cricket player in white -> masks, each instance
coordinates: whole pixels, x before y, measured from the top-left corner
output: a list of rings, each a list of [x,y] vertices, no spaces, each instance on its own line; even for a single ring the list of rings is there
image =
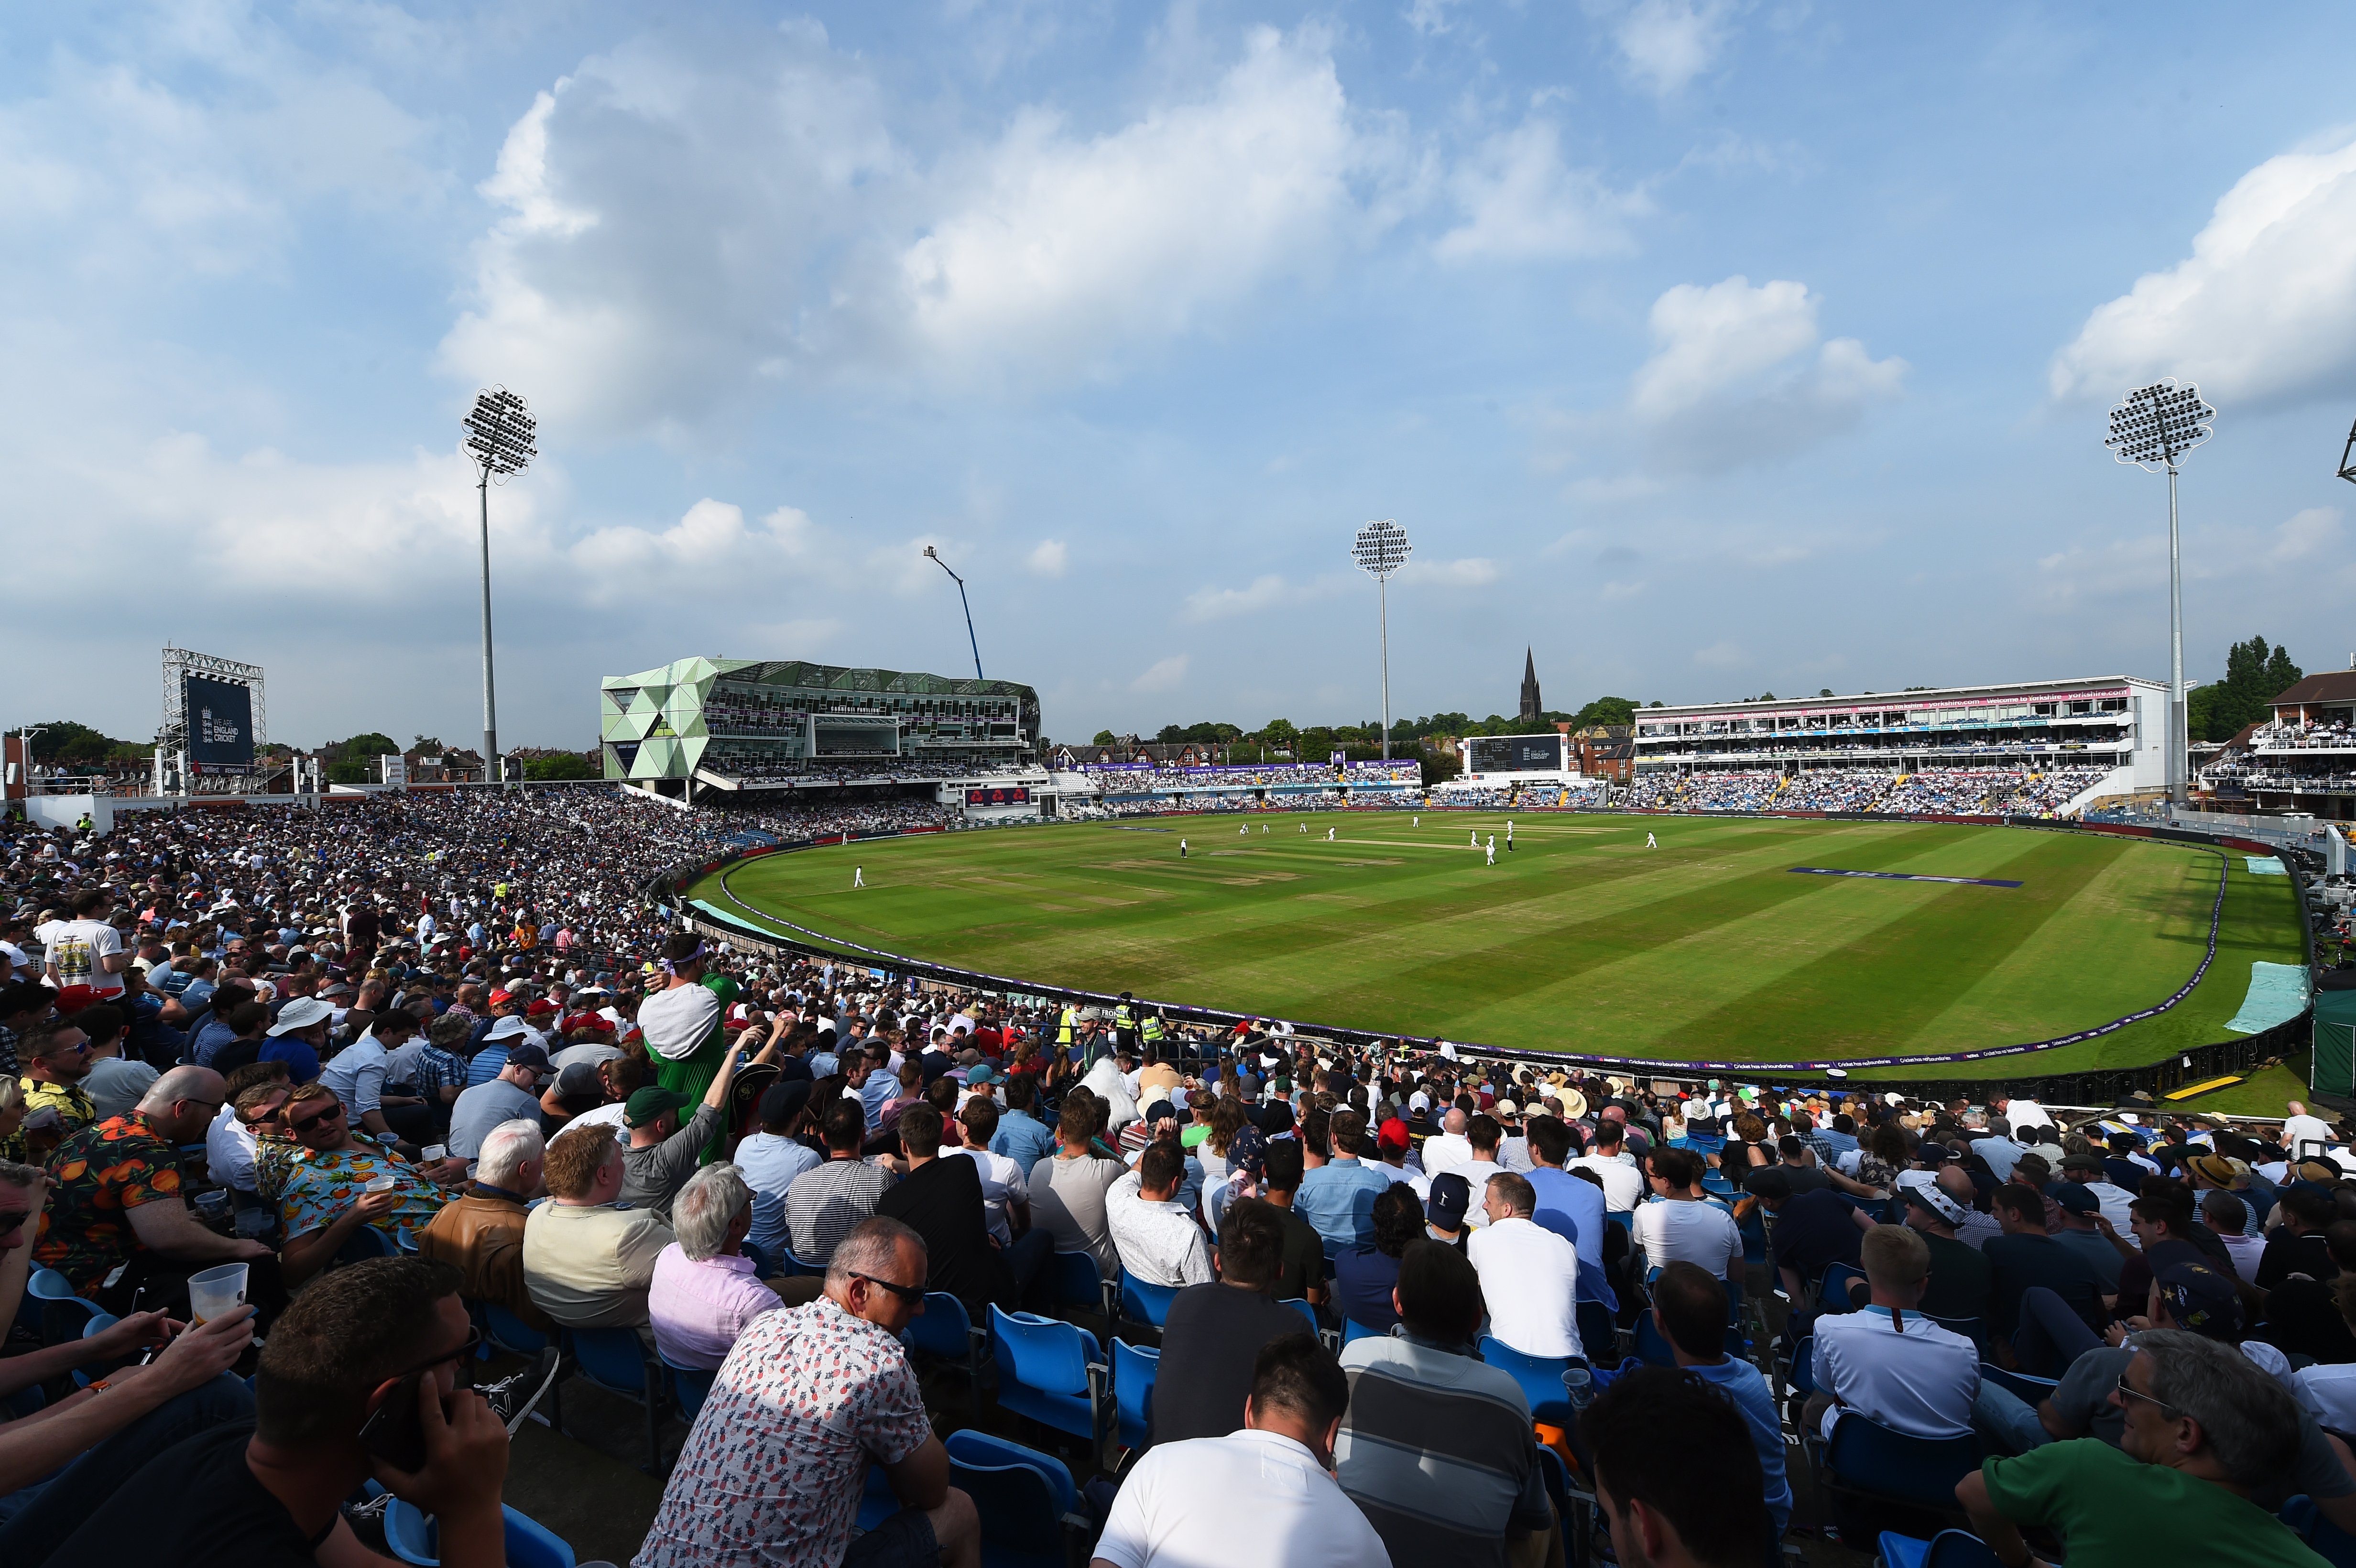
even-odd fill
[[[1471,830],[1469,846],[1476,848],[1480,848],[1480,837],[1477,828]]]
[[[1335,841],[1336,830],[1333,827],[1329,827],[1326,837],[1328,842],[1332,842]]]
[[[1657,848],[1657,842],[1654,834],[1648,830],[1645,848]]]
[[[1514,851],[1514,826],[1511,819],[1507,819],[1505,826],[1505,836],[1506,847],[1509,852]]]
[[[863,888],[863,868],[854,867],[854,889]]]
[[[1188,852],[1187,841],[1183,836],[1179,847],[1180,853],[1182,858],[1187,858]]]
[[[1495,839],[1493,833],[1488,841],[1486,847],[1486,864],[1494,866],[1495,862]]]

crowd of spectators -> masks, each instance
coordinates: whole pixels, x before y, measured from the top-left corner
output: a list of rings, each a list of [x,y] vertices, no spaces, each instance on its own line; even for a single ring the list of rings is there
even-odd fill
[[[1906,775],[1894,770],[1814,770],[1786,776],[1776,771],[1676,773],[1657,771],[1641,775],[1629,786],[1623,803],[1632,808],[1706,811],[1815,811],[1911,814],[1999,814],[2051,816],[2110,771],[2100,767],[2058,768],[2040,773],[2012,768],[1931,769]]]

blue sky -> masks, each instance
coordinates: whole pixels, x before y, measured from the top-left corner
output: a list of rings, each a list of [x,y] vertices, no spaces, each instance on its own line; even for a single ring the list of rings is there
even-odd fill
[[[969,664],[953,588],[919,553],[931,543],[968,578],[987,672],[1038,686],[1055,737],[1181,721],[1355,721],[1376,714],[1375,592],[1346,562],[1357,526],[1395,517],[1417,548],[1391,592],[1394,713],[1511,710],[1527,644],[1552,705],[2167,671],[2165,485],[2102,449],[2104,411],[2132,383],[2193,377],[2222,412],[2183,482],[2189,673],[2220,675],[2228,641],[2263,633],[2313,671],[2349,658],[2347,490],[2331,475],[2356,402],[2356,139],[2345,16],[2327,5],[1899,8],[1699,0],[1426,1],[1357,6],[949,5],[642,7],[524,1],[465,9],[325,0],[273,8],[180,2],[16,10],[0,21],[0,315],[16,721],[65,715],[138,736],[156,722],[155,651],[166,639],[269,666],[271,734],[305,744],[369,728],[466,742],[479,731],[473,489],[455,423],[478,386],[511,386],[541,414],[541,463],[492,497],[503,741],[587,744],[596,678],[697,653],[958,671]]]

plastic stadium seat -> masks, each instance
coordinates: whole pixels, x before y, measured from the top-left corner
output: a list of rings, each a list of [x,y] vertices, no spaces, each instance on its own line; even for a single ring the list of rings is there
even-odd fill
[[[64,1275],[45,1268],[35,1270],[28,1280],[19,1312],[19,1321],[39,1333],[45,1346],[54,1346],[83,1336],[89,1320],[102,1313],[97,1304],[79,1296]]]
[[[1815,1392],[1813,1375],[1814,1340],[1811,1335],[1802,1337],[1792,1344],[1790,1351],[1789,1382],[1794,1391],[1805,1396]]]
[[[900,1509],[901,1504],[891,1485],[888,1474],[882,1465],[871,1463],[867,1469],[862,1500],[855,1522],[862,1531],[872,1530]]]
[[[1159,1350],[1131,1346],[1117,1338],[1112,1344],[1112,1375],[1116,1411],[1118,1442],[1124,1447],[1134,1448],[1143,1445],[1149,1425],[1151,1391],[1158,1371]]]
[[[641,1404],[646,1413],[648,1462],[641,1467],[653,1474],[659,1469],[659,1422],[661,1402],[659,1368],[650,1360],[636,1330],[625,1328],[572,1328],[567,1335],[580,1374],[599,1387]]]
[[[787,1264],[786,1276],[823,1276],[827,1271],[826,1264],[805,1259],[796,1255],[788,1250],[786,1254]]]
[[[763,1280],[779,1276],[766,1250],[748,1241],[739,1243],[739,1253],[753,1263],[755,1277]]]
[[[1607,1211],[1606,1218],[1609,1222],[1619,1227],[1625,1232],[1633,1232],[1633,1211]]]
[[[110,1363],[102,1367],[94,1365],[75,1368],[72,1373],[73,1381],[80,1386],[86,1387],[96,1379],[108,1375],[120,1363]],[[114,1315],[100,1311],[90,1317],[83,1328],[80,1337],[84,1339],[93,1338],[121,1320]]]
[[[1984,1319],[1976,1317],[1941,1317],[1924,1314],[1934,1323],[1943,1328],[1969,1339],[1982,1351],[1984,1363],[1988,1341],[1987,1328]]]
[[[1139,1280],[1132,1275],[1124,1273],[1120,1287],[1119,1308],[1123,1319],[1156,1328],[1165,1327],[1169,1309],[1179,1287],[1149,1285]]]
[[[2282,1521],[2298,1534],[2309,1549],[2336,1568],[2356,1568],[2356,1540],[2324,1518],[2309,1497],[2302,1495],[2293,1497],[2281,1510]]]
[[[1984,1382],[1994,1382],[2034,1407],[2043,1400],[2053,1395],[2059,1381],[2032,1376],[1983,1362],[1979,1372]]]
[[[951,1484],[969,1493],[980,1517],[984,1568],[1065,1568],[1066,1561],[1066,1520],[1076,1504],[1076,1490],[1068,1468],[1051,1456],[969,1428],[951,1434],[946,1444],[951,1467]]]
[[[1611,1308],[1596,1299],[1575,1301],[1575,1318],[1582,1348],[1592,1354],[1600,1354],[1606,1361],[1615,1358],[1621,1340],[1620,1331]]]
[[[1344,1347],[1358,1339],[1368,1338],[1388,1338],[1388,1330],[1371,1328],[1355,1320],[1345,1319],[1344,1325]]]
[[[1483,1336],[1478,1342],[1477,1350],[1483,1362],[1508,1372],[1523,1389],[1533,1419],[1555,1424],[1568,1424],[1568,1402],[1562,1380],[1564,1372],[1581,1361],[1573,1358],[1544,1358],[1526,1354],[1491,1336]],[[1547,1416],[1539,1413],[1542,1404],[1555,1407]]]
[[[1930,1439],[1901,1435],[1853,1412],[1843,1413],[1833,1427],[1824,1460],[1837,1488],[1874,1499],[1948,1514],[1958,1511],[1954,1489],[1965,1475],[1978,1468],[1985,1455],[1977,1436]]]
[[[1112,1317],[1119,1309],[1094,1254],[1083,1251],[1059,1252],[1053,1253],[1040,1282],[1048,1304],[1059,1307],[1082,1307]]]
[[[685,1368],[662,1358],[661,1364],[667,1375],[673,1399],[685,1420],[691,1427],[716,1378],[716,1370]]]
[[[989,1331],[973,1326],[964,1304],[954,1295],[940,1292],[927,1292],[922,1313],[913,1317],[900,1338],[911,1351],[946,1360],[964,1370],[978,1413],[980,1396],[980,1371],[990,1348]]]
[[[1862,1270],[1846,1264],[1835,1263],[1827,1265],[1818,1284],[1815,1295],[1819,1312],[1847,1313],[1857,1309],[1846,1287],[1848,1280],[1869,1283]]]
[[[361,1224],[354,1230],[336,1253],[333,1263],[337,1265],[346,1264],[394,1255],[397,1249],[392,1238],[372,1225]]]
[[[1000,1378],[998,1402],[1005,1410],[1090,1442],[1092,1453],[1101,1448],[1107,1416],[1100,1381],[1108,1372],[1093,1338],[1072,1324],[1027,1314],[1008,1314],[993,1305],[991,1315],[991,1335]]]
[[[1881,1568],[1999,1568],[1999,1560],[1987,1544],[1966,1531],[1952,1529],[1942,1531],[1928,1541],[1885,1531],[1879,1537],[1878,1543]]]
[[[503,1506],[505,1552],[508,1568],[575,1568],[576,1557],[568,1543],[514,1508]],[[391,1501],[382,1520],[387,1545],[398,1561],[423,1568],[438,1568],[438,1540],[434,1522],[408,1503],[396,1499]]]
[[[1302,1315],[1309,1326],[1311,1332],[1322,1336],[1323,1329],[1315,1307],[1304,1298],[1285,1298],[1279,1305],[1295,1308]]]

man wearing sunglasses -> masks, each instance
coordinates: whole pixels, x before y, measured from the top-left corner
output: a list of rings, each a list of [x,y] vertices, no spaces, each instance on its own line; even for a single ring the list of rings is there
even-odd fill
[[[45,1109],[55,1113],[63,1134],[70,1136],[89,1126],[97,1120],[94,1104],[81,1083],[91,1072],[91,1042],[86,1033],[70,1020],[59,1019],[37,1026],[24,1036],[18,1048],[26,1068],[21,1082],[29,1119]]]
[[[134,1528],[142,1556],[179,1568],[244,1568],[258,1563],[376,1562],[343,1519],[342,1502],[371,1477],[436,1520],[440,1560],[447,1568],[499,1568],[505,1560],[501,1496],[509,1461],[509,1434],[485,1400],[464,1385],[477,1340],[459,1296],[458,1270],[423,1259],[386,1258],[339,1268],[305,1291],[273,1328],[256,1375],[254,1420],[219,1426],[180,1445],[130,1477],[122,1495],[140,1509],[135,1528],[116,1510],[98,1510],[48,1561],[72,1568],[121,1563],[127,1528]],[[413,1444],[423,1463],[412,1470],[385,1457]]]
[[[979,1517],[969,1496],[948,1485],[949,1457],[926,1415],[920,1389],[897,1335],[923,1309],[928,1263],[922,1240],[905,1224],[879,1215],[853,1226],[834,1251],[820,1298],[804,1307],[764,1313],[747,1326],[722,1366],[670,1479],[635,1568],[669,1568],[749,1557],[797,1568],[978,1568],[980,1544]],[[851,1533],[870,1463],[883,1466],[902,1509],[854,1540]]]
[[[2040,1562],[2019,1532],[2022,1526],[2041,1527],[2060,1538],[2071,1568],[2190,1561],[2250,1568],[2308,1568],[2321,1561],[2279,1519],[2250,1499],[2251,1493],[2292,1466],[2299,1450],[2299,1406],[2282,1384],[2232,1347],[2183,1329],[2143,1331],[2110,1396],[2125,1421],[2119,1447],[2091,1437],[2050,1444],[2014,1458],[1990,1459],[1955,1488],[1975,1530],[2006,1568],[2026,1568]]]

